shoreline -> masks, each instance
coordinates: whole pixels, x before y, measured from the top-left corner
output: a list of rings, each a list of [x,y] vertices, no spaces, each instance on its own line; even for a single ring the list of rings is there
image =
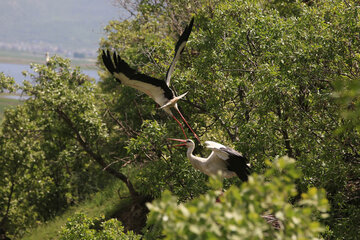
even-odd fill
[[[20,101],[25,100],[29,98],[27,95],[19,93],[9,93],[3,92],[5,93],[0,93],[0,99],[5,99],[20,100]]]
[[[32,53],[6,50],[0,50],[0,63],[29,65],[32,63],[41,64],[45,63],[45,55]],[[83,69],[87,69],[92,70],[97,69],[96,60],[97,59],[90,59],[86,58],[82,59],[78,58],[70,58],[72,67],[73,66],[78,66],[82,68]]]

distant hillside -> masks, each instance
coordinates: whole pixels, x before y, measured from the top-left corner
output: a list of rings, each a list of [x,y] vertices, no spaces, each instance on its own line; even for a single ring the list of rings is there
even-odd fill
[[[126,13],[112,5],[113,0],[63,0],[59,1],[39,0],[0,0],[0,48],[11,48],[11,46],[16,46],[17,50],[21,50],[31,48],[40,48],[42,51],[44,48],[55,49],[55,48],[80,51],[84,49],[96,50],[99,39],[102,35],[102,30],[109,20],[122,18],[126,17]]]

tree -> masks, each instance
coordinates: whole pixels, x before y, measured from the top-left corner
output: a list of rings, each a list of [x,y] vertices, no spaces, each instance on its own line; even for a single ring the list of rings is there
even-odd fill
[[[327,217],[328,203],[323,189],[310,188],[307,192],[302,194],[301,199],[295,206],[289,203],[289,199],[297,194],[295,182],[301,175],[295,165],[295,160],[286,157],[275,160],[271,165],[264,175],[252,175],[247,183],[242,184],[239,188],[235,186],[230,187],[220,198],[220,202],[215,201],[216,197],[221,191],[216,190],[221,188],[222,184],[218,179],[210,181],[214,190],[188,202],[178,204],[178,199],[168,191],[164,192],[161,198],[148,205],[151,211],[148,224],[153,224],[159,229],[158,236],[154,236],[152,232],[148,239],[157,239],[161,234],[167,239],[320,239],[320,235],[325,229],[317,219]],[[273,224],[265,221],[277,218],[278,229],[274,228]]]
[[[1,130],[0,147],[2,153],[0,157],[2,177],[0,191],[1,197],[1,220],[7,231],[14,236],[21,236],[26,228],[33,225],[36,220],[45,221],[55,216],[69,205],[77,201],[85,198],[87,194],[95,191],[104,186],[111,180],[104,172],[122,180],[128,187],[132,197],[137,198],[138,194],[134,189],[129,179],[116,168],[111,165],[111,153],[107,152],[109,144],[109,132],[102,118],[102,102],[97,101],[96,85],[85,75],[81,74],[78,68],[72,69],[68,60],[64,60],[58,57],[54,57],[45,65],[32,65],[35,73],[29,75],[34,79],[35,85],[24,81],[24,86],[15,86],[5,78],[2,85],[9,89],[15,89],[23,91],[29,98],[24,104],[6,112]]]
[[[359,235],[358,221],[360,216],[358,195],[359,183],[359,142],[356,88],[359,75],[358,3],[354,1],[246,1],[199,0],[191,2],[180,0],[155,1],[139,1],[132,9],[134,17],[124,22],[111,21],[106,28],[106,37],[100,43],[100,49],[113,48],[133,67],[142,72],[158,78],[164,77],[171,60],[176,39],[191,17],[195,15],[195,25],[186,48],[173,74],[172,85],[180,92],[190,91],[185,100],[179,103],[188,120],[202,139],[219,141],[244,153],[250,160],[254,173],[265,173],[267,159],[274,161],[279,156],[287,155],[295,159],[304,175],[296,181],[299,196],[290,199],[295,207],[302,193],[313,187],[326,190],[330,205],[329,218],[320,220],[329,227],[328,237],[352,239]],[[1,149],[5,152],[0,158],[5,167],[1,171],[14,179],[7,177],[2,180],[0,189],[2,209],[23,197],[34,186],[43,193],[31,195],[31,202],[26,198],[23,209],[49,217],[51,213],[31,208],[52,199],[75,200],[84,196],[84,192],[76,192],[75,187],[67,185],[69,179],[76,183],[89,176],[89,185],[106,182],[102,169],[126,182],[132,196],[147,195],[158,198],[165,189],[169,189],[183,202],[208,192],[206,177],[193,169],[186,159],[183,151],[171,149],[166,143],[166,138],[181,135],[180,129],[162,111],[158,111],[153,101],[136,90],[119,85],[106,71],[100,73],[102,80],[97,87],[76,69],[71,69],[67,61],[55,57],[48,66],[35,65],[36,74],[32,75],[36,85],[25,84],[22,88],[30,97],[23,106],[8,112],[2,127]],[[0,86],[5,89],[16,89],[9,79],[3,77]],[[34,161],[30,165],[27,161],[17,167],[17,161],[23,158]],[[232,184],[240,184],[237,180],[225,181],[225,190]],[[123,172],[126,168],[135,174],[131,180]],[[32,178],[35,185],[23,187],[21,183],[32,182]],[[11,190],[11,180],[20,186]],[[200,146],[197,154],[206,154]],[[37,176],[26,175],[27,170]],[[80,190],[91,191],[89,186]],[[9,211],[15,220],[17,215]]]
[[[136,8],[137,15],[133,19],[120,23],[113,20],[106,29],[108,37],[101,42],[101,48],[114,47],[124,59],[144,73],[155,75],[166,72],[173,45],[163,36],[171,36],[195,14],[195,27],[181,59],[177,65],[172,81],[175,88],[181,92],[189,91],[186,100],[180,103],[190,122],[195,123],[195,131],[204,139],[212,139],[231,145],[248,156],[256,172],[264,172],[265,159],[286,155],[297,159],[305,175],[297,182],[300,192],[306,190],[308,185],[326,189],[331,205],[330,217],[326,221],[335,236],[344,236],[349,239],[359,234],[359,227],[352,224],[358,221],[360,215],[357,207],[359,135],[343,116],[343,112],[333,95],[335,85],[339,83],[354,82],[358,77],[358,52],[359,46],[358,5],[357,1],[322,1],[318,2],[300,1],[197,1],[189,3],[179,0],[167,1],[141,1]],[[164,152],[162,145],[153,145],[151,152],[162,151],[165,156],[171,155],[171,163],[177,162],[178,156]],[[167,134],[175,134],[167,124]],[[203,182],[193,182],[200,187]]]
[[[60,240],[75,240],[79,239],[100,240],[136,240],[141,239],[139,235],[134,234],[132,231],[124,232],[124,228],[118,220],[112,219],[106,220],[103,218],[94,218],[92,219],[83,214],[77,214],[69,220],[63,228],[62,228]]]

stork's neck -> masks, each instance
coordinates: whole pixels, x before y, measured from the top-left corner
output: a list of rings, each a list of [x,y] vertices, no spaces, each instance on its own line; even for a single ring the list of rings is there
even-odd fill
[[[206,159],[204,158],[193,155],[193,152],[195,148],[195,144],[192,144],[192,145],[188,147],[187,152],[187,156],[191,163],[197,163],[206,161]]]
[[[187,150],[187,156],[189,159],[193,159],[191,158],[196,157],[192,154],[195,148],[195,144],[193,144],[189,146]]]

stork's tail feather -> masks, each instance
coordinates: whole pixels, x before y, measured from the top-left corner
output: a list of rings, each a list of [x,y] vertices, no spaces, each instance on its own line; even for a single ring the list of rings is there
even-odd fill
[[[167,102],[167,103],[160,107],[160,109],[167,108],[175,105],[181,98],[185,97],[185,96],[188,92],[185,93],[179,96],[175,97]]]
[[[187,92],[183,94],[179,95],[181,96],[174,97],[177,98],[177,101],[186,96],[188,92]]]

